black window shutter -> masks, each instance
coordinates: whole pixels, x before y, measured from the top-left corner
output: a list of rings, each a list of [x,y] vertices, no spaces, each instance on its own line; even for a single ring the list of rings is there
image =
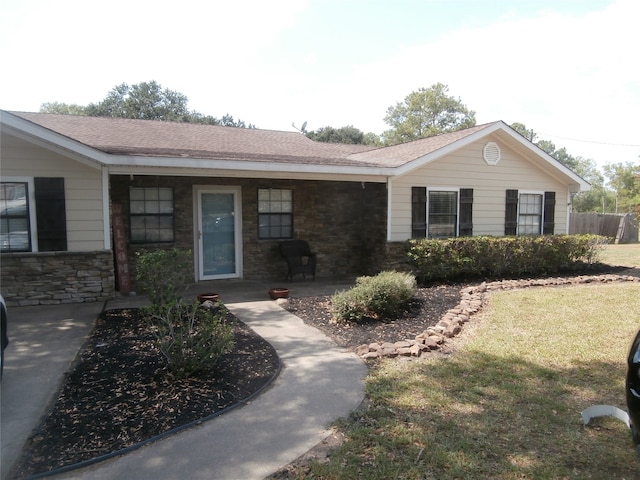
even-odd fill
[[[473,189],[469,188],[464,189],[460,189],[460,206],[459,229],[459,236],[472,236],[473,232],[473,220],[472,216],[473,208]]]
[[[555,192],[544,192],[544,214],[543,235],[554,235],[555,215],[555,206],[556,202],[555,197]]]
[[[427,187],[412,187],[412,238],[426,238],[426,221]]]
[[[505,220],[505,235],[517,235],[517,224],[518,190],[506,190]]]
[[[35,196],[37,225],[38,247],[38,251],[67,251],[66,215],[66,210],[64,184],[64,178],[34,178]]]

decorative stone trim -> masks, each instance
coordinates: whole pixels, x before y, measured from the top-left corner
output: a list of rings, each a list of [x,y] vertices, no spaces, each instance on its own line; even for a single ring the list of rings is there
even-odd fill
[[[457,306],[447,311],[436,325],[429,327],[414,338],[396,342],[385,342],[360,345],[355,349],[355,353],[363,359],[377,359],[383,357],[394,358],[399,356],[412,357],[419,357],[425,352],[443,350],[447,340],[456,336],[462,331],[463,325],[467,322],[486,305],[488,294],[492,292],[533,287],[561,286],[596,283],[632,282],[640,283],[640,276],[626,275],[595,275],[585,276],[549,278],[528,280],[507,280],[492,282],[484,282],[476,286],[466,287],[460,291],[461,299]]]
[[[113,254],[111,250],[85,252],[38,252],[2,254],[2,265],[1,274],[2,294],[9,306],[55,305],[60,304],[104,301],[113,297],[115,292]]]

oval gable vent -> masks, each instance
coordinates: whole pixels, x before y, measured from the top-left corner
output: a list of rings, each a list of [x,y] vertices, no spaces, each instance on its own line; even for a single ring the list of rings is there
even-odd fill
[[[501,155],[500,147],[494,142],[488,142],[483,149],[483,158],[487,164],[492,165],[496,165],[500,161]]]

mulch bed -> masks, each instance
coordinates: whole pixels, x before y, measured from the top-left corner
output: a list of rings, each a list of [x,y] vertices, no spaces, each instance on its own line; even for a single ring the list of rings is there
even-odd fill
[[[331,321],[331,316],[328,309],[330,296],[322,296],[306,298],[291,298],[281,306],[304,320],[306,324],[316,327],[340,346],[350,349],[354,349],[360,345],[376,342],[393,342],[413,338],[431,326],[435,325],[448,310],[455,307],[460,301],[460,290],[466,285],[456,284],[436,285],[427,288],[420,288],[412,299],[406,312],[390,321],[382,321],[374,319],[368,319],[356,324],[337,324]]]
[[[98,318],[88,341],[72,369],[67,375],[55,403],[41,425],[28,441],[26,451],[17,469],[16,478],[21,478],[54,470],[84,462],[137,445],[152,438],[220,413],[251,397],[269,382],[279,371],[279,359],[273,347],[244,324],[229,314],[226,321],[233,322],[235,333],[233,351],[220,358],[213,369],[198,376],[182,379],[173,378],[168,372],[164,360],[137,309],[107,310]]]

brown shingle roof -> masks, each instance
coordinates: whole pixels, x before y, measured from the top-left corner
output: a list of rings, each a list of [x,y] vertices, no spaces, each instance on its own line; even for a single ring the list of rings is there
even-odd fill
[[[18,112],[9,112],[12,114],[108,154],[160,157],[178,157],[204,159],[237,160],[344,166],[396,167],[422,157],[475,133],[491,124],[487,124],[390,147],[376,148],[370,146],[316,142],[297,132],[251,129],[184,123],[102,117],[96,117]]]
[[[269,161],[304,163],[321,163],[341,165],[366,165],[366,161],[349,160],[348,156],[352,153],[371,149],[371,146],[334,144],[315,142],[300,133],[196,124],[103,117],[94,117],[50,114],[10,112],[15,115],[106,153],[124,155],[198,158],[211,159]]]
[[[384,148],[352,154],[350,158],[354,160],[360,160],[386,167],[395,167],[400,166],[434,152],[486,128],[494,123],[480,125],[466,129],[438,135]]]

